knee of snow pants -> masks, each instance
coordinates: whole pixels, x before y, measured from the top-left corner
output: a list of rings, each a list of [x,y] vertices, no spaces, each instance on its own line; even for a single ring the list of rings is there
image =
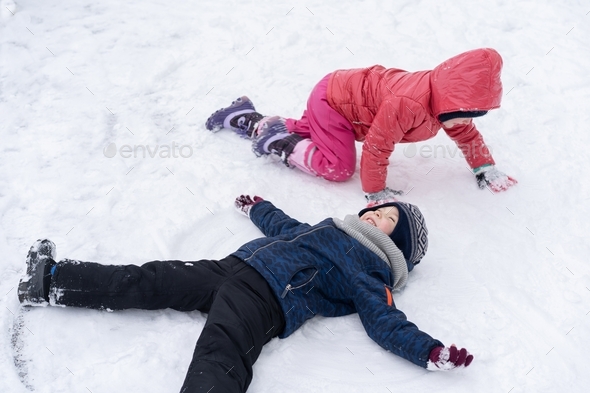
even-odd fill
[[[352,124],[329,105],[327,98],[327,89],[330,75],[326,75],[313,89],[307,103],[307,108],[300,119],[286,119],[286,127],[291,132],[310,139],[312,143],[304,146],[297,146],[291,158],[294,165],[308,173],[312,173],[331,181],[344,181],[350,178],[354,173],[356,162],[355,134]]]
[[[282,310],[266,280],[253,268],[244,263],[244,268],[226,281],[220,288],[210,309],[207,321],[197,342],[192,361],[186,376],[181,392],[185,393],[200,392],[224,392],[241,393],[246,391],[253,378],[252,366],[258,358],[264,345],[283,330],[285,324]]]
[[[58,262],[50,287],[50,304],[100,309],[120,310],[132,308],[152,310],[170,308],[181,311],[197,310],[207,312],[213,301],[216,291],[226,278],[232,274],[245,263],[234,257],[229,257],[220,261],[204,260],[187,262],[183,261],[151,261],[140,266],[134,265],[103,265],[98,263],[67,260]]]

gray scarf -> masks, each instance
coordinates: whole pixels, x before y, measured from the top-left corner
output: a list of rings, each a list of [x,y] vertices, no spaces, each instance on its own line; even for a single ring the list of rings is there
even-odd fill
[[[355,239],[377,255],[389,265],[391,269],[394,282],[393,289],[396,290],[400,289],[406,284],[408,276],[408,268],[403,254],[391,239],[383,232],[379,229],[365,222],[361,221],[357,215],[348,215],[342,220],[337,218],[333,218],[336,227]]]

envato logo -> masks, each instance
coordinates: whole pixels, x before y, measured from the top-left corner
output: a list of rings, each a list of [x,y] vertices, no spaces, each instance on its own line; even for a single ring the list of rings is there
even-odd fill
[[[487,145],[466,145],[463,149],[459,149],[456,145],[452,146],[446,145],[433,145],[423,144],[418,147],[415,143],[411,143],[403,149],[404,156],[411,158],[417,155],[423,158],[436,158],[440,157],[445,158],[449,157],[453,158],[457,155],[462,158],[466,156],[470,156],[474,158],[480,157],[485,157],[487,158],[492,156],[492,148]]]
[[[193,150],[190,145],[179,145],[174,142],[170,145],[157,145],[153,146],[149,145],[121,145],[118,149],[116,143],[111,143],[103,149],[104,156],[108,158],[114,158],[117,154],[124,158],[157,158],[188,158],[192,156]]]

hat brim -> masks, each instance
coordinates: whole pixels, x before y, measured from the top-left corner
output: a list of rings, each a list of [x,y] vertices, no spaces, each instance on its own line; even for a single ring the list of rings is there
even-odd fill
[[[359,218],[360,217],[366,213],[366,212],[378,210],[379,208],[393,206],[397,206],[398,202],[390,202],[375,206],[368,208],[362,209],[358,214]]]

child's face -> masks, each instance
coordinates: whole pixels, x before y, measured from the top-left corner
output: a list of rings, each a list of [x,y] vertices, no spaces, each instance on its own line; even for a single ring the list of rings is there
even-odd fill
[[[399,212],[396,206],[388,206],[386,207],[382,207],[374,211],[369,211],[363,214],[360,218],[360,220],[368,223],[376,227],[382,231],[389,236],[393,231],[398,222],[399,218]]]
[[[446,121],[442,123],[444,127],[448,129],[460,124],[464,125],[468,124],[473,120],[470,118],[455,118]]]

